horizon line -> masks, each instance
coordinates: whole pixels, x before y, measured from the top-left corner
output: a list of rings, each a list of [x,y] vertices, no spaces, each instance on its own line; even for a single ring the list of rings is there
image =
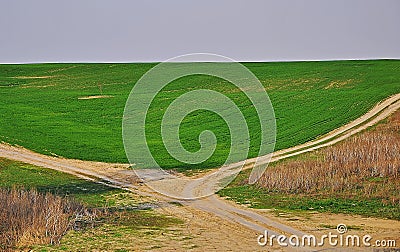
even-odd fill
[[[155,63],[153,64],[164,62],[164,61],[143,60],[131,61],[125,61],[37,61],[15,62],[0,62],[0,65],[12,65],[45,64],[131,64],[149,63],[147,64]],[[285,60],[287,59],[265,60],[251,60],[235,61],[241,63],[277,63],[282,62],[280,63],[289,62],[319,62],[342,61],[357,61],[380,60],[400,60],[400,58],[388,58],[340,58],[318,59],[291,59]],[[181,61],[173,62],[170,63],[193,63],[197,62],[210,63],[230,63],[225,61]]]

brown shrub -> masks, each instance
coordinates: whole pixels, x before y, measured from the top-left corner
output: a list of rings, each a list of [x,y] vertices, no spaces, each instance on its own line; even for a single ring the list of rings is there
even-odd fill
[[[258,182],[260,186],[270,191],[290,193],[337,193],[350,195],[361,194],[369,198],[382,198],[383,201],[392,204],[400,204],[400,188],[397,186],[400,182],[400,110],[389,119],[387,123],[377,126],[374,130],[365,132],[335,145],[319,151],[316,159],[299,160],[284,162],[274,167],[269,167]]]
[[[11,250],[16,246],[26,246],[34,244],[58,244],[63,236],[69,229],[73,228],[78,217],[85,215],[87,211],[83,206],[76,202],[49,193],[43,194],[39,193],[35,190],[0,189],[0,250]]]

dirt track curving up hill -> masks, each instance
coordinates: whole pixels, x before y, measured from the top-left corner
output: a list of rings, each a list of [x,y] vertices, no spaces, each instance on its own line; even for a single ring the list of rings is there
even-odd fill
[[[198,200],[179,200],[183,205],[182,207],[172,206],[161,209],[165,212],[187,220],[189,232],[195,236],[194,242],[202,250],[207,249],[253,251],[261,249],[257,244],[256,237],[266,229],[271,233],[282,234],[292,234],[301,235],[311,231],[307,230],[307,226],[301,227],[275,217],[271,214],[246,208],[212,195]],[[111,186],[122,188],[166,202],[177,201],[176,199],[158,194],[141,183],[133,171],[128,169],[130,165],[124,164],[113,164],[66,159],[39,154],[23,148],[2,143],[0,147],[0,157],[11,159],[72,174],[82,178],[105,183]],[[353,122],[339,128],[316,140],[287,149],[278,151],[273,154],[272,162],[335,144],[381,121],[400,108],[400,93],[380,103],[367,113]],[[163,182],[155,181],[159,186],[172,187],[183,195],[198,196],[209,189],[210,185],[202,183],[175,185],[173,180],[163,179]],[[396,221],[381,221],[380,224],[390,226],[396,226]],[[258,161],[268,161],[270,156],[258,157]],[[245,162],[249,164],[256,162],[256,157]],[[215,183],[225,178],[223,175],[216,179]],[[358,220],[362,217],[354,217],[353,221]],[[371,219],[370,223],[379,222]]]

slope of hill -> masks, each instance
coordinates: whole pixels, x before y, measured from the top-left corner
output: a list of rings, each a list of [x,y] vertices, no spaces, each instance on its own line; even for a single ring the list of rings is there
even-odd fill
[[[126,100],[135,82],[155,64],[35,64],[31,65],[0,65],[0,141],[17,144],[41,153],[85,160],[92,160],[110,162],[127,162],[123,148],[121,132],[121,121]],[[244,63],[248,68],[258,77],[268,92],[275,110],[277,125],[277,140],[276,149],[282,149],[306,142],[343,125],[363,114],[381,100],[400,91],[400,60],[377,60],[373,61],[294,62],[278,63]],[[253,107],[248,104],[244,94],[237,90],[233,85],[219,79],[207,76],[189,76],[172,82],[158,94],[152,105],[148,122],[148,137],[151,150],[161,165],[167,168],[188,167],[169,156],[162,144],[159,132],[159,128],[163,113],[163,108],[167,107],[174,98],[194,88],[212,89],[221,92],[234,101],[246,116],[251,138],[249,158],[258,155],[257,117]],[[211,113],[201,111],[188,116],[181,126],[181,138],[184,147],[192,152],[200,147],[197,134],[206,129],[212,130],[219,140],[215,154],[198,168],[213,167],[223,163],[229,151],[229,130],[221,119]]]

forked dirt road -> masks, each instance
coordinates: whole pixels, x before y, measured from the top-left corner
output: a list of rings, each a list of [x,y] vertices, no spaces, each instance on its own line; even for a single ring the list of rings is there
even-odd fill
[[[213,195],[196,200],[179,200],[156,193],[139,181],[134,171],[129,169],[129,164],[114,164],[66,159],[39,154],[23,148],[0,143],[0,157],[11,159],[72,174],[82,178],[129,190],[165,202],[178,201],[185,206],[178,207],[170,203],[170,207],[163,208],[163,211],[189,221],[191,231],[196,237],[200,250],[232,250],[251,251],[267,249],[257,246],[257,236],[267,230],[269,234],[282,234],[289,235],[294,234],[299,236],[311,231],[304,227],[300,227],[267,214],[232,203]],[[252,168],[251,164],[255,162],[261,163],[270,161],[274,162],[289,157],[308,152],[334,144],[355,134],[381,121],[400,108],[400,93],[381,102],[363,116],[348,124],[335,130],[316,140],[287,149],[275,152],[272,157],[266,156],[246,160],[246,168]],[[167,190],[173,187],[175,195],[195,197],[201,196],[227,176],[224,172],[216,175],[211,182],[203,183],[190,183],[178,184],[174,183],[174,179],[168,177],[160,179],[159,175],[148,173],[150,185]],[[212,175],[212,171],[202,176]],[[387,225],[395,225],[394,222]]]

